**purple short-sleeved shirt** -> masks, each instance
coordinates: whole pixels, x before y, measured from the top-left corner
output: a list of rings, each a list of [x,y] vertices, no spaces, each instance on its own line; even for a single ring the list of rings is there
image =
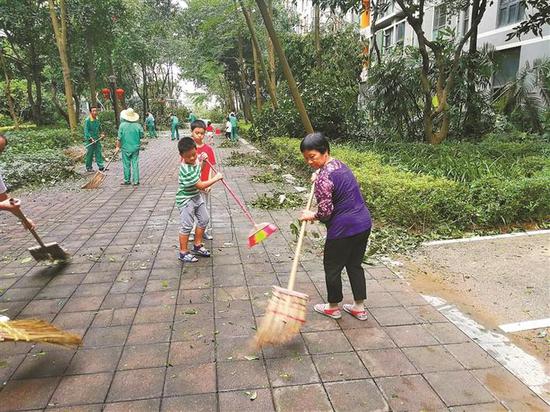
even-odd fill
[[[317,218],[327,226],[327,239],[337,239],[350,237],[370,229],[372,225],[370,213],[365,203],[359,188],[358,182],[349,167],[339,160],[332,159],[322,167],[315,182],[315,194],[318,204]]]

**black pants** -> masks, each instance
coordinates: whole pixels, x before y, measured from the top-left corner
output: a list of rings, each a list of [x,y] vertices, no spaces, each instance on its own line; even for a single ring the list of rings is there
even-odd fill
[[[366,299],[366,283],[362,263],[370,233],[370,229],[366,231],[350,237],[339,239],[327,240],[324,247],[324,267],[326,279],[326,284],[329,303],[340,303],[343,299],[341,273],[344,267],[346,268],[355,301]]]

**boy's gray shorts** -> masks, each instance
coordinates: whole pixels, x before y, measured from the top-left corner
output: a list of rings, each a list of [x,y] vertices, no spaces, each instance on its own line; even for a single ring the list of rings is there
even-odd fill
[[[209,217],[206,205],[202,196],[199,194],[189,200],[187,204],[179,208],[180,214],[180,234],[189,234],[193,228],[195,217],[197,220],[197,226],[205,229],[209,221]]]

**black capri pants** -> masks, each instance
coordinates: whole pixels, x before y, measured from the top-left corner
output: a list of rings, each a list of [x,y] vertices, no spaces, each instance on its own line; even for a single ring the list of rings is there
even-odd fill
[[[355,301],[366,299],[366,281],[362,264],[370,234],[370,229],[353,236],[339,239],[326,240],[323,259],[328,299],[328,303],[340,303],[343,299],[341,274],[344,267],[346,268]]]

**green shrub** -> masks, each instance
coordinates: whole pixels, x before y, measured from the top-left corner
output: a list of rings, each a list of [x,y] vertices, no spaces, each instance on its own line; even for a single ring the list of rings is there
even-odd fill
[[[5,133],[9,142],[5,152],[6,154],[13,153],[29,154],[38,153],[45,149],[65,149],[76,142],[73,138],[69,129],[48,128],[28,129],[18,131],[12,130]]]
[[[107,139],[111,138],[116,138],[117,134],[117,131],[114,111],[101,111],[98,115],[98,120],[100,121],[102,130],[106,135]],[[82,130],[81,136],[84,135]]]

